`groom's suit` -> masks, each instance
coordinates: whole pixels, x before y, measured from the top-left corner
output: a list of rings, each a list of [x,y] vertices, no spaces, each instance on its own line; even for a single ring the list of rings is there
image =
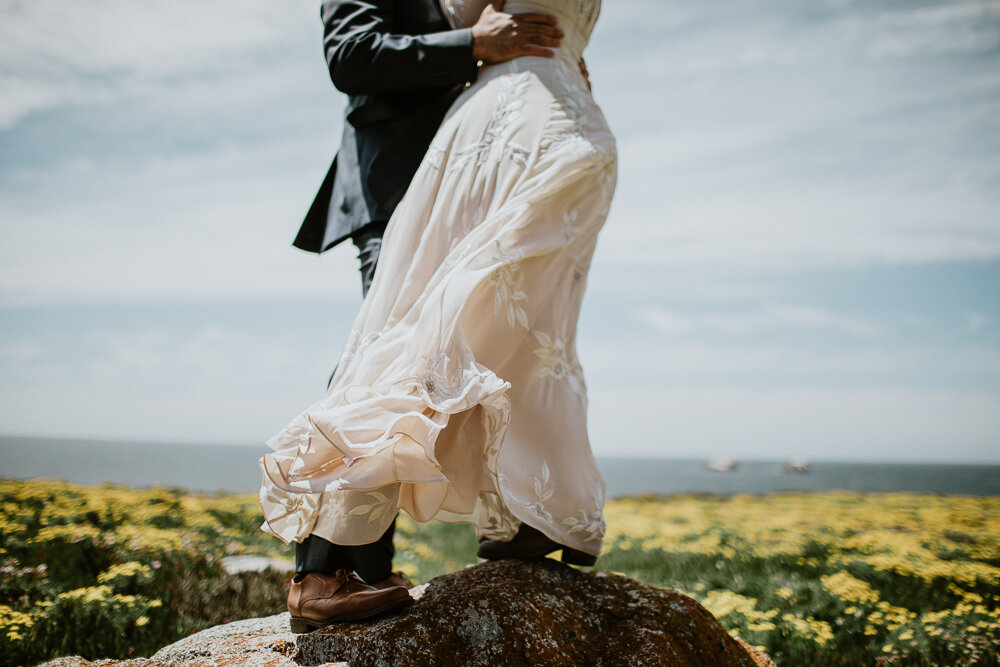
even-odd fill
[[[293,244],[304,250],[321,253],[350,237],[358,248],[364,293],[371,283],[385,225],[407,188],[444,115],[465,84],[475,79],[477,70],[471,29],[452,30],[436,0],[326,0],[321,7],[326,57],[332,81],[348,98],[340,147]],[[296,545],[296,569],[300,574],[311,571],[328,572],[343,568],[356,570],[363,579],[371,584],[387,577],[392,567],[394,523],[375,544],[356,546],[336,545],[313,535]]]
[[[436,0],[326,0],[322,5],[325,52],[331,78],[337,88],[348,95],[341,145],[294,242],[295,246],[318,254],[341,242],[370,222],[387,220],[404,193],[444,115],[464,85],[477,77],[471,29],[452,30]]]

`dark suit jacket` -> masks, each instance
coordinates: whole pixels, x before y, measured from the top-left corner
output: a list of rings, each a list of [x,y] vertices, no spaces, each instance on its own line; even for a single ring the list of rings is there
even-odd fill
[[[368,222],[388,219],[405,191],[444,116],[463,86],[476,78],[476,63],[472,55],[472,29],[452,30],[436,0],[324,0],[320,13],[325,27],[324,47],[333,85],[349,95],[341,145],[293,244],[306,251],[322,252],[339,243]]]

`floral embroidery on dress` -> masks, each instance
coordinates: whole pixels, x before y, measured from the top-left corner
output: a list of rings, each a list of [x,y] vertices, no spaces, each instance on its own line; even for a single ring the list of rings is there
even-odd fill
[[[550,477],[550,470],[547,462],[543,461],[540,470],[541,478],[537,475],[533,476],[533,484],[534,500],[528,501],[519,498],[509,490],[509,480],[507,476],[501,473],[497,477],[502,484],[501,491],[514,505],[519,505],[530,511],[538,517],[549,523],[553,521],[551,513],[544,508],[544,503],[551,498],[555,491],[555,486]]]
[[[497,474],[497,461],[508,423],[509,415],[509,410],[484,410],[484,426],[486,446],[484,451],[487,469],[493,474]]]
[[[505,250],[500,240],[495,241],[496,253],[492,258],[494,262],[505,263],[511,263],[516,262],[523,258],[523,251],[515,248],[514,250],[510,251]]]
[[[577,536],[586,541],[595,541],[599,540],[603,537],[605,530],[605,523],[602,518],[602,513],[601,509],[594,510],[588,514],[582,508],[580,511],[580,518],[574,517],[565,517],[560,523],[568,529],[569,534]]]
[[[569,534],[578,536],[585,541],[600,541],[605,534],[606,526],[602,512],[604,501],[604,495],[599,485],[591,496],[594,509],[588,513],[582,507],[579,511],[580,518],[573,516],[563,518],[560,523],[568,529]]]
[[[577,376],[583,372],[579,364],[575,359],[570,359],[565,341],[558,336],[551,336],[545,332],[535,331],[533,333],[540,346],[534,352],[540,358],[542,362],[536,376],[541,377],[552,377],[559,379]]]
[[[525,504],[525,507],[541,518],[551,522],[553,517],[544,507],[545,501],[549,500],[555,491],[555,487],[550,478],[550,470],[546,461],[543,461],[541,468],[541,479],[537,476],[533,476],[533,489],[535,494],[536,500]]]
[[[527,303],[528,297],[525,292],[515,289],[515,275],[521,267],[517,263],[501,264],[490,276],[489,279],[495,290],[494,299],[494,312],[498,313],[504,310],[508,326],[513,327],[517,322],[528,329],[529,325],[527,314],[522,304]]]
[[[359,505],[351,509],[349,515],[363,515],[368,514],[368,522],[371,523],[376,521],[389,511],[393,504],[390,498],[386,495],[377,491],[371,491],[367,494],[373,499],[372,503]]]
[[[549,116],[543,128],[539,146],[541,154],[547,153],[557,148],[586,153],[594,153],[595,149],[587,137],[584,127],[586,123],[586,108],[583,101],[588,94],[576,73],[570,74],[567,68],[559,68],[556,73],[560,83],[559,90],[564,91],[554,97],[551,104]]]
[[[571,357],[571,351],[567,346],[565,338],[559,335],[552,335],[539,331],[532,331],[539,345],[534,351],[535,355],[541,360],[536,376],[540,378],[548,377],[567,380],[574,392],[585,397],[585,385],[581,366],[576,359]]]
[[[512,141],[517,128],[516,122],[520,117],[526,103],[522,98],[529,86],[531,75],[528,71],[517,74],[506,76],[500,79],[501,89],[498,94],[497,106],[484,131],[483,138],[477,143],[455,152],[455,159],[447,171],[452,172],[463,169],[472,162],[479,166],[486,164],[492,157],[496,162],[506,156],[522,167],[527,164],[528,149]]]
[[[579,213],[578,209],[574,208],[564,212],[564,217],[562,227],[562,234],[565,244],[570,244],[575,239],[579,232],[579,222],[578,224]]]
[[[509,540],[515,533],[519,522],[509,510],[500,497],[494,493],[484,492],[479,495],[480,505],[484,518],[477,526],[479,535],[491,539]]]
[[[476,376],[474,372],[467,372],[459,366],[449,373],[447,368],[451,359],[445,353],[438,353],[433,360],[424,356],[424,360],[427,369],[421,377],[420,382],[432,402],[456,398],[462,394],[467,383]]]
[[[340,364],[342,365],[351,359],[362,354],[366,348],[376,341],[381,336],[381,332],[371,332],[366,335],[362,336],[360,331],[354,330],[350,335],[347,343],[345,346],[345,350],[341,357]]]

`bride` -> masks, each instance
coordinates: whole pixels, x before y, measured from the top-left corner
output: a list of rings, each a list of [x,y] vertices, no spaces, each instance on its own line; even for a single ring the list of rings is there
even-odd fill
[[[535,557],[561,549],[564,562],[592,565],[602,545],[604,483],[593,458],[586,430],[586,387],[575,349],[576,327],[590,261],[613,194],[616,176],[615,141],[577,66],[599,13],[599,0],[509,0],[504,12],[542,12],[556,16],[565,35],[553,58],[523,57],[484,68],[453,104],[386,230],[377,272],[325,397],[298,416],[268,443],[274,451],[261,459],[264,530],[287,542],[300,542],[312,534],[341,545],[374,543],[402,508],[419,522],[434,519],[475,524],[482,557]],[[474,25],[487,0],[442,0],[442,7],[454,27]],[[349,584],[362,594],[383,595],[385,609],[402,606],[405,593],[389,596],[356,580]]]

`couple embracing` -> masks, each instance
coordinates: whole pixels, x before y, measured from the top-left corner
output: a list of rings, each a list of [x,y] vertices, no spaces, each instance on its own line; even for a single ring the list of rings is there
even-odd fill
[[[325,395],[267,443],[274,451],[261,459],[264,530],[296,546],[296,570],[288,601],[295,632],[392,613],[409,603],[408,581],[392,571],[394,521],[400,508],[422,523],[434,519],[475,524],[482,558],[537,558],[560,550],[563,562],[591,566],[601,548],[604,483],[593,459],[586,430],[586,388],[575,350],[576,327],[590,261],[616,185],[615,141],[591,95],[581,59],[599,12],[599,0],[327,0],[322,7],[327,61],[334,85],[349,96],[340,149],[294,244],[319,253],[349,238],[358,246],[365,299]]]

